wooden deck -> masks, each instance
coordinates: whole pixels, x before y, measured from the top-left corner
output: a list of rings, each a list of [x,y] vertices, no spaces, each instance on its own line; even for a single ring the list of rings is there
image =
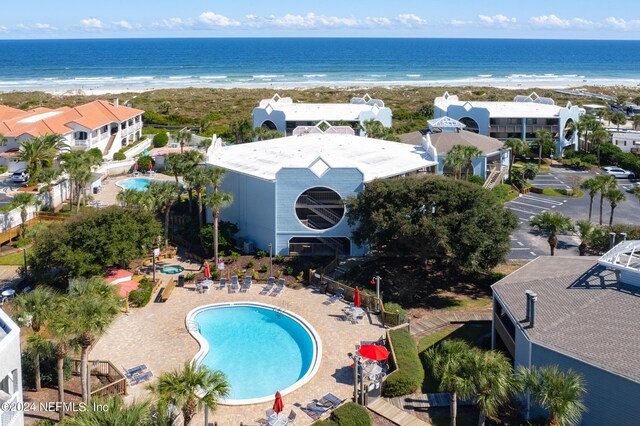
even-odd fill
[[[383,398],[380,398],[367,406],[370,410],[400,426],[426,426],[430,424],[416,417],[409,412],[398,408]]]

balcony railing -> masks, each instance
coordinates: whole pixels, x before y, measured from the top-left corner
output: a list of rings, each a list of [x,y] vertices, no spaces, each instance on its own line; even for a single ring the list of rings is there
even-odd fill
[[[0,426],[7,426],[11,425],[12,421],[15,419],[19,412],[16,408],[15,410],[0,411]],[[5,401],[7,407],[11,407],[19,402],[18,400],[19,394],[15,393],[9,400]]]
[[[89,145],[89,141],[88,139],[86,140],[75,140],[74,142],[74,146],[83,147],[88,147]]]

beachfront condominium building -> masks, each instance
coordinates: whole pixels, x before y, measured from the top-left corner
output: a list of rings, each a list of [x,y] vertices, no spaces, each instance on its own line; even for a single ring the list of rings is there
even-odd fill
[[[23,411],[19,405],[23,403],[20,339],[20,329],[0,307],[0,425],[5,426],[20,426],[24,425],[24,418]]]
[[[26,111],[0,105],[0,133],[7,141],[0,149],[0,165],[5,165],[12,171],[24,167],[24,163],[20,163],[16,157],[23,141],[48,134],[57,134],[62,136],[68,146],[72,149],[87,149],[98,148],[103,154],[104,158],[111,159],[118,150],[142,137],[142,115],[145,111],[121,105],[116,97],[112,103],[102,100],[98,100],[75,107],[64,107],[53,109],[41,107]]]
[[[434,159],[438,160],[437,174],[452,174],[453,170],[445,164],[446,157],[454,146],[459,145],[477,148],[481,154],[471,160],[471,174],[487,179],[492,172],[501,173],[507,169],[510,162],[511,149],[504,149],[504,143],[494,138],[465,130],[465,124],[448,117],[428,120],[428,126],[426,130],[407,133],[400,136],[400,141],[418,146],[423,146],[434,153]]]
[[[361,98],[357,97],[351,99],[349,103],[294,103],[290,97],[281,97],[277,94],[270,99],[261,100],[259,106],[253,109],[253,128],[263,127],[282,132],[287,136],[292,135],[295,128],[302,126],[315,126],[320,122],[325,121],[332,125],[347,125],[353,128],[356,134],[364,135],[362,129],[366,121],[370,120],[379,121],[383,126],[390,128],[392,124],[392,110],[385,106],[382,100],[372,98],[367,94]]]
[[[622,150],[622,152],[629,153],[640,153],[640,131],[635,130],[615,129],[609,129],[612,135],[611,143]]]
[[[389,178],[420,173],[433,173],[436,164],[421,147],[375,139],[335,132],[333,127],[324,131],[251,143],[214,147],[208,158],[208,164],[227,170],[226,176],[221,184],[221,190],[233,194],[233,204],[221,211],[221,219],[236,223],[240,229],[239,238],[256,249],[268,251],[271,245],[276,255],[365,255],[366,249],[352,242],[352,229],[347,220],[343,202],[347,197],[357,195],[367,183],[378,178]],[[208,221],[212,217],[209,210]]]
[[[462,101],[457,97],[446,92],[443,96],[435,98],[434,105],[434,119],[447,116],[459,121],[466,125],[466,130],[495,138],[503,141],[513,137],[529,142],[535,140],[537,130],[545,130],[550,132],[556,143],[556,155],[560,156],[564,148],[571,146],[578,150],[578,139],[574,127],[584,110],[569,103],[565,107],[557,106],[552,98],[539,97],[535,92],[528,96],[516,96],[512,102],[474,101]]]
[[[515,366],[536,367],[557,365],[563,370],[572,370],[581,373],[586,383],[584,402],[588,410],[582,418],[580,425],[636,425],[640,416],[638,397],[640,393],[640,319],[640,241],[623,241],[601,257],[540,257],[493,285],[493,319],[492,346],[509,354]],[[532,417],[543,413],[524,395],[527,416]]]

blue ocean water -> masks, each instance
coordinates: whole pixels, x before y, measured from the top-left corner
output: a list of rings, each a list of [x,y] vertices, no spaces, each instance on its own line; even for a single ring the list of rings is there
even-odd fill
[[[272,310],[253,306],[233,306],[208,309],[197,314],[195,319],[200,328],[200,333],[209,343],[209,350],[202,362],[213,370],[219,370],[225,373],[231,386],[231,399],[238,400],[268,397],[291,386],[306,374],[312,365],[314,352],[312,339],[304,327],[292,318]]]
[[[640,81],[640,41],[468,39],[284,38],[223,38],[183,39],[14,40],[0,40],[0,90],[130,89],[177,87],[275,87],[409,85],[521,85],[614,84],[637,85]]]

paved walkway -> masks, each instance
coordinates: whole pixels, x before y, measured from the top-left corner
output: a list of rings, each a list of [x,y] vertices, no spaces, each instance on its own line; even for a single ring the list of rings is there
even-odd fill
[[[492,311],[489,307],[489,309],[478,310],[476,311],[446,312],[413,322],[411,322],[410,329],[412,336],[420,336],[429,334],[455,322],[486,321],[491,321]]]
[[[425,426],[430,424],[397,407],[383,398],[380,398],[367,406],[367,408],[381,416],[386,418],[398,425],[403,426]]]

